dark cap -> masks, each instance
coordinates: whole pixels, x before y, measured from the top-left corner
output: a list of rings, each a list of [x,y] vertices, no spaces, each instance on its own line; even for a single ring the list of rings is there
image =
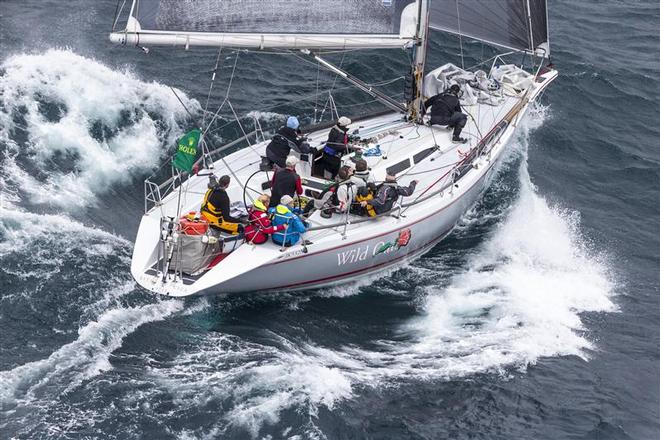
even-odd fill
[[[226,188],[229,186],[230,182],[230,178],[228,175],[225,175],[221,176],[218,182],[219,186],[222,188]]]
[[[460,91],[461,90],[459,85],[458,84],[454,84],[450,87],[450,91],[455,94],[458,94]]]

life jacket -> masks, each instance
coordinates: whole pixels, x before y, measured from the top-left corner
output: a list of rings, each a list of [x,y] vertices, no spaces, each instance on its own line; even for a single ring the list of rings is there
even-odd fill
[[[355,203],[354,205],[355,213],[359,215],[364,216],[375,217],[377,213],[374,208],[369,202],[373,200],[374,196],[373,192],[367,187],[361,187],[358,191],[354,199]],[[368,203],[364,208],[359,204],[364,201]]]
[[[222,212],[216,207],[211,203],[209,199],[215,188],[209,188],[205,194],[200,211],[203,215],[211,224],[216,225],[221,224],[223,221]]]

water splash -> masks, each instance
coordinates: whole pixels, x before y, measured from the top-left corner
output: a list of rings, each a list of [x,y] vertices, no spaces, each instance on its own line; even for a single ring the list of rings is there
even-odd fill
[[[1,156],[3,186],[15,188],[28,195],[30,202],[68,208],[84,206],[94,202],[96,195],[105,191],[111,185],[124,182],[155,167],[168,147],[185,128],[186,112],[168,87],[154,82],[148,83],[141,81],[128,71],[115,71],[94,60],[83,57],[67,50],[50,50],[40,55],[23,54],[7,58],[0,67],[0,143],[7,144]],[[191,111],[199,111],[199,104],[181,92],[177,92]]]

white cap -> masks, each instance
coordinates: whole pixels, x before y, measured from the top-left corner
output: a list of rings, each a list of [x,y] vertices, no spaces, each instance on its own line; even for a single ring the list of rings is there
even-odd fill
[[[343,116],[338,119],[338,125],[345,127],[349,125],[353,121],[347,117]]]
[[[283,195],[280,200],[280,204],[285,205],[290,205],[293,203],[293,199],[291,196],[287,195]]]
[[[297,157],[292,155],[291,155],[286,158],[286,162],[285,163],[287,167],[295,167],[299,161]]]

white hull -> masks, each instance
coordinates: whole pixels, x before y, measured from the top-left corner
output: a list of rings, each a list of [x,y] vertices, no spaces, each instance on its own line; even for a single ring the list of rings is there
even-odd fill
[[[557,71],[549,71],[539,78],[543,80],[533,84],[523,98],[510,98],[499,108],[488,110],[472,108],[473,117],[463,133],[474,135],[475,141],[491,137],[486,146],[487,153],[471,158],[467,168],[452,185],[451,176],[443,178],[450,166],[464,159],[468,146],[457,146],[449,142],[449,132],[442,128],[431,128],[398,121],[398,115],[392,114],[360,121],[360,134],[382,133],[381,148],[387,152],[387,158],[370,158],[370,165],[377,180],[382,180],[386,169],[409,157],[411,166],[400,174],[399,183],[406,185],[411,179],[420,180],[415,193],[403,200],[404,208],[392,210],[392,215],[361,223],[311,231],[304,237],[312,242],[306,249],[300,244],[284,249],[272,243],[255,246],[244,244],[203,275],[195,278],[165,276],[152,269],[157,259],[161,215],[176,215],[176,191],[165,198],[162,205],[151,210],[143,218],[137,237],[131,270],[138,283],[151,291],[172,296],[182,296],[274,290],[298,290],[345,283],[390,268],[399,266],[425,253],[447,235],[467,209],[474,204],[489,184],[495,169],[527,108],[557,75]],[[259,167],[259,154],[263,154],[267,141],[241,150],[226,157],[240,180],[245,181]],[[183,212],[197,209],[207,183],[207,178],[195,176],[185,183],[187,192]],[[316,227],[345,221],[346,217],[338,214],[327,220],[317,214],[310,217],[311,224]],[[437,143],[439,148],[418,161],[412,157]],[[316,145],[325,139],[327,130],[309,134]],[[242,195],[238,186],[229,191],[232,200],[240,200]],[[215,175],[227,173],[220,161],[216,163]],[[393,243],[387,250],[380,252],[386,243]],[[389,149],[386,144],[388,136],[392,138]],[[415,200],[419,202],[406,207]]]

